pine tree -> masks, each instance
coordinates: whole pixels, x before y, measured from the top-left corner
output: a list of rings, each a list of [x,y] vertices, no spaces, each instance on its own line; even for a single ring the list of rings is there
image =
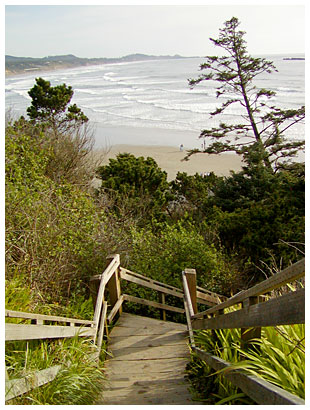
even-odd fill
[[[28,93],[32,100],[31,104],[27,109],[27,113],[32,122],[51,127],[54,133],[61,133],[70,131],[70,129],[75,128],[75,129],[88,121],[88,119],[77,105],[75,104],[68,106],[73,96],[73,91],[71,86],[67,86],[64,84],[52,87],[50,82],[45,80],[42,78],[36,78],[36,83]]]
[[[230,124],[220,123],[218,127],[207,129],[201,131],[200,138],[211,138],[211,143],[203,152],[216,154],[230,151],[242,155],[247,164],[251,166],[256,165],[264,166],[271,171],[282,167],[304,147],[304,140],[294,141],[288,139],[286,135],[289,128],[298,122],[303,121],[305,114],[305,107],[284,110],[277,108],[270,103],[276,92],[262,88],[258,88],[254,83],[256,77],[265,72],[270,73],[277,71],[272,62],[262,58],[255,58],[248,55],[244,38],[245,32],[237,30],[240,24],[238,18],[234,17],[225,23],[225,27],[220,30],[219,39],[210,39],[214,45],[224,49],[228,55],[222,56],[208,56],[205,63],[201,64],[200,70],[209,70],[198,78],[189,80],[189,85],[193,87],[203,81],[213,80],[219,83],[216,94],[217,98],[221,96],[230,97],[219,107],[215,111],[210,113],[211,117],[222,114],[232,104],[240,104],[244,110],[243,121],[237,124]],[[199,151],[194,149],[188,153],[187,158],[194,153]]]

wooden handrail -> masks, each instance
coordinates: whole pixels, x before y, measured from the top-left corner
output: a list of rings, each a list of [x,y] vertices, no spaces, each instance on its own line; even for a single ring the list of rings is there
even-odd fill
[[[4,313],[7,318],[18,318],[35,322],[35,324],[24,324],[6,323],[5,341],[22,340],[26,340],[58,338],[69,338],[77,335],[91,337],[95,344],[97,340],[97,351],[91,355],[92,359],[98,360],[102,343],[107,310],[107,302],[103,300],[105,288],[117,270],[120,264],[120,260],[119,255],[114,255],[111,261],[101,276],[101,278],[95,307],[95,311],[93,320],[87,320],[50,315],[46,315],[8,310]],[[6,400],[9,400],[30,390],[54,379],[61,367],[57,366],[52,368],[36,373],[29,378],[25,378],[10,380],[6,380]],[[48,325],[44,325],[44,321],[69,324],[71,326]]]
[[[17,311],[10,310],[6,309],[5,312],[5,317],[16,318],[20,318],[32,320],[46,321],[57,322],[62,322],[66,323],[75,324],[89,325],[93,326],[95,323],[94,321],[81,319],[63,317],[50,315],[47,315],[32,313]]]
[[[305,270],[305,263],[304,259],[287,268],[270,278],[228,299],[215,293],[196,286],[195,270],[187,270],[190,283],[190,287],[185,272],[182,273],[183,290],[163,283],[120,267],[120,256],[116,254],[109,258],[111,260],[104,272],[91,278],[92,282],[100,281],[95,305],[93,320],[87,320],[6,310],[6,317],[19,318],[36,322],[36,324],[22,324],[6,323],[6,340],[26,340],[48,338],[72,337],[77,334],[81,336],[91,336],[97,345],[96,359],[98,359],[103,339],[105,323],[111,323],[116,314],[121,312],[122,304],[127,301],[154,307],[166,311],[170,311],[185,314],[191,347],[196,353],[212,367],[216,369],[225,368],[231,365],[203,351],[195,346],[193,329],[220,329],[236,327],[257,327],[284,324],[304,323],[304,289],[289,293],[262,303],[251,304],[249,299],[263,294],[302,277]],[[267,404],[304,404],[304,401],[291,395],[269,383],[243,373],[233,371],[225,374],[247,394],[259,403]],[[129,281],[156,291],[162,296],[161,303],[156,302],[121,293],[120,284],[120,279]],[[165,304],[164,294],[184,299],[184,309]],[[108,284],[112,308],[108,316],[107,311],[108,306],[104,298],[105,289]],[[195,314],[196,302],[213,306],[201,313]],[[239,303],[243,303],[243,308],[234,312],[224,314],[224,309]],[[44,325],[44,321],[65,323],[71,326]],[[25,381],[12,381],[11,386],[18,385],[24,386]],[[216,314],[213,318],[207,317]],[[265,396],[268,398],[260,399]]]
[[[193,317],[198,318],[202,318],[207,315],[232,306],[236,304],[240,303],[246,299],[253,296],[258,296],[267,293],[284,285],[288,283],[298,279],[304,276],[305,272],[305,259],[303,259],[298,262],[280,272],[247,290],[240,292],[234,296],[221,303],[202,312],[198,313]]]
[[[186,318],[189,337],[191,347],[195,347],[195,344],[193,331],[192,327],[191,318],[194,314],[194,312],[191,299],[187,281],[186,276],[184,270],[182,273],[182,278],[184,294],[184,303]]]
[[[18,379],[6,380],[5,385],[5,399],[6,401],[10,400],[27,392],[33,389],[41,386],[53,380],[61,369],[61,365],[55,365],[55,366],[39,371],[32,374],[27,377],[25,377]]]
[[[174,289],[170,289],[158,284],[155,284],[153,281],[149,280],[145,277],[144,276],[142,280],[142,275],[138,275],[140,276],[139,278],[134,276],[134,275],[127,273],[128,271],[123,268],[120,268],[120,275],[121,279],[129,281],[149,288],[155,290],[174,296],[178,297],[183,299],[183,294],[181,290],[176,288]]]
[[[240,328],[254,328],[259,329],[263,326],[273,326],[289,324],[305,323],[305,290],[301,289],[260,303],[251,304],[251,299],[302,277],[305,271],[305,260],[303,259],[268,279],[203,312],[194,315],[191,298],[186,277],[183,271],[182,275],[184,294],[184,302],[190,342],[192,350],[211,367],[216,370],[225,370],[223,375],[259,404],[289,404],[305,405],[304,400],[260,378],[246,374],[242,371],[231,370],[227,371],[232,364],[225,361],[195,346],[193,329],[215,329]],[[230,313],[224,314],[224,308],[230,307],[243,301],[243,308]],[[206,316],[214,315],[210,318]]]
[[[96,336],[98,330],[99,324],[99,320],[103,304],[105,287],[113,275],[120,264],[120,258],[118,254],[116,254],[111,261],[101,276],[101,278],[95,306],[94,318],[93,319],[95,323],[95,334]]]
[[[239,328],[262,327],[295,324],[300,324],[305,322],[305,289],[301,289],[276,298],[271,299],[265,302],[256,304],[230,313],[222,314],[212,318],[198,319],[192,316],[192,323],[193,329],[218,329]]]
[[[297,396],[290,393],[273,384],[272,384],[261,378],[251,375],[249,375],[241,371],[233,370],[228,371],[228,369],[231,364],[203,350],[193,346],[192,349],[198,356],[201,360],[205,361],[208,365],[217,371],[226,369],[223,375],[235,385],[237,386],[257,403],[265,405],[271,404],[274,405],[304,405],[305,401]]]
[[[179,308],[165,304],[160,303],[144,299],[137,297],[131,295],[123,294],[124,300],[141,304],[157,308],[167,310],[178,313],[182,313],[182,314],[186,311],[183,309]]]

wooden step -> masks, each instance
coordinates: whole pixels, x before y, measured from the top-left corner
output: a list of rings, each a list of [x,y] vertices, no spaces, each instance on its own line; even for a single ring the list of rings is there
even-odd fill
[[[190,358],[189,349],[187,345],[187,334],[185,325],[123,313],[111,332],[109,340],[108,349],[113,356],[105,362],[105,372],[107,380],[104,386],[100,400],[97,404],[114,405],[127,405],[170,404],[187,405],[202,404],[192,400],[189,389],[190,385],[187,379],[185,370]]]

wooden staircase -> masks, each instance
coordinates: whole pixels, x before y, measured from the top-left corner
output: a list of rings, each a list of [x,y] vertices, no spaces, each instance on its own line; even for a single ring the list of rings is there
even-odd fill
[[[110,334],[108,347],[111,355],[110,359],[106,360],[105,369],[107,379],[101,398],[97,404],[112,405],[161,405],[166,404],[185,405],[202,404],[193,401],[189,389],[189,383],[185,377],[185,369],[190,357],[189,348],[187,344],[187,330],[186,325],[139,316],[126,313],[123,313]]]
[[[93,320],[86,320],[6,310],[6,319],[23,319],[22,323],[6,323],[5,341],[77,337],[91,337],[94,349],[92,360],[98,362],[104,336],[107,338],[110,358],[105,361],[104,369],[107,379],[102,389],[102,394],[97,404],[114,405],[155,404],[203,404],[192,400],[185,370],[190,360],[190,349],[210,367],[217,371],[224,370],[223,375],[232,383],[259,404],[304,405],[304,400],[257,376],[247,374],[241,370],[229,371],[231,364],[195,345],[194,331],[201,329],[223,329],[240,328],[242,348],[249,348],[253,339],[262,337],[261,327],[301,324],[305,322],[305,288],[294,288],[279,295],[271,293],[287,284],[303,278],[305,274],[305,259],[301,260],[263,281],[235,295],[228,299],[196,285],[196,273],[194,269],[186,269],[182,274],[183,290],[120,267],[120,255],[112,255],[104,272],[91,278],[91,284],[95,310]],[[31,377],[26,376],[19,379],[6,380],[6,401],[53,380],[57,375],[62,366],[58,365],[34,373]],[[145,305],[160,310],[162,320],[152,319],[123,312],[123,304],[129,302]],[[152,300],[144,299],[128,294],[122,293],[122,280],[147,288],[153,292]],[[168,312],[185,315],[187,325],[163,320]],[[208,306],[207,310],[198,311],[197,304]],[[154,294],[158,293],[158,301],[154,300]],[[235,305],[239,308],[231,310]],[[109,326],[114,326],[111,332]]]

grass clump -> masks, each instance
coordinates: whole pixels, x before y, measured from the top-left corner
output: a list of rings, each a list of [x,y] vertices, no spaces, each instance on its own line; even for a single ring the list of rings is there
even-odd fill
[[[262,328],[261,339],[253,339],[252,347],[247,350],[240,347],[241,343],[240,329],[216,330],[212,331],[204,330],[197,332],[196,339],[197,345],[208,352],[232,364],[227,370],[242,370],[249,374],[260,377],[297,396],[304,399],[305,395],[305,351],[304,347],[305,333],[305,326],[301,324]],[[188,370],[193,386],[201,399],[210,404],[251,404],[255,403],[239,389],[228,381],[224,376],[222,371],[216,372],[194,354]]]
[[[6,356],[7,366],[10,378],[20,378],[34,373],[39,370],[42,370],[60,364],[61,368],[54,380],[38,388],[32,390],[19,397],[10,400],[7,404],[27,405],[31,404],[42,405],[50,404],[51,405],[84,405],[94,404],[101,393],[104,376],[102,371],[96,362],[91,359],[92,355],[95,351],[94,347],[90,340],[76,336],[76,337],[68,339],[54,341],[13,342],[15,349],[11,350],[11,354]]]
[[[61,405],[72,404],[94,404],[100,394],[104,380],[104,376],[100,367],[103,362],[96,363],[91,356],[96,352],[94,345],[89,338],[75,336],[69,339],[20,341],[14,341],[6,342],[6,352],[5,361],[9,379],[18,379],[32,375],[38,371],[60,364],[61,368],[55,379],[47,384],[26,393],[7,402],[9,404],[25,405],[38,404],[42,405],[47,404]],[[73,317],[91,319],[93,315],[93,307],[91,299],[84,299],[80,296],[76,296],[66,307],[62,307],[57,304],[38,304],[30,288],[26,286],[22,277],[16,277],[6,281],[6,308],[12,310],[21,310],[46,314],[52,314],[56,312],[66,317]],[[11,323],[21,323],[24,319],[6,318]],[[106,351],[103,346],[102,353]]]

